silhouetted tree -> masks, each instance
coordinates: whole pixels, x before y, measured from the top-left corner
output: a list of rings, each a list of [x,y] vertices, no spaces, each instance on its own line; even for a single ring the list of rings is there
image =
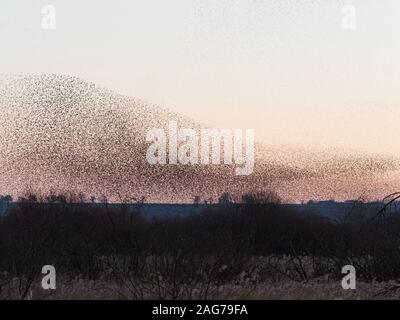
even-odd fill
[[[12,202],[13,199],[12,196],[8,195],[2,196],[0,194],[0,202],[4,202],[7,203]]]
[[[276,192],[269,190],[265,190],[267,191],[261,191],[250,193],[244,194],[242,197],[242,201],[247,204],[280,204],[281,200],[279,196]]]
[[[225,192],[219,197],[218,202],[221,204],[226,204],[231,203],[233,202],[232,198],[228,192]]]

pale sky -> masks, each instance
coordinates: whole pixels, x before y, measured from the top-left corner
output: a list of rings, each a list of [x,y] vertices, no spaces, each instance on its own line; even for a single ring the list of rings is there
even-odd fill
[[[268,144],[280,144],[318,148],[347,148],[400,156],[400,140],[398,136],[400,121],[400,2],[396,0],[301,1],[293,0],[115,0],[111,1],[93,0],[0,0],[0,73],[55,73],[75,75],[121,93],[140,98],[221,128],[255,128],[257,138]],[[42,30],[42,7],[47,4],[54,5],[56,12],[56,30]],[[343,5],[353,5],[356,10],[356,30],[342,29]]]

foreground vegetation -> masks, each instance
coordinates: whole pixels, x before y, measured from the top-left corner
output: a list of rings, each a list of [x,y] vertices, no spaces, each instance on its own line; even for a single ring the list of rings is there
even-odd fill
[[[0,220],[0,298],[22,299],[33,298],[92,298],[167,299],[198,298],[202,299],[231,298],[370,298],[393,297],[397,296],[397,281],[400,277],[400,216],[363,216],[362,210],[350,211],[344,220],[332,222],[315,214],[299,214],[292,212],[267,195],[244,196],[245,202],[239,206],[228,204],[207,210],[202,214],[166,220],[149,220],[140,213],[140,205],[133,214],[126,203],[111,211],[107,203],[100,205],[71,202],[59,196],[41,203],[34,195],[20,199],[18,206],[13,206]],[[57,291],[44,291],[40,286],[42,265],[54,265],[57,271]],[[341,289],[342,267],[351,264],[357,269],[358,290],[352,292]]]

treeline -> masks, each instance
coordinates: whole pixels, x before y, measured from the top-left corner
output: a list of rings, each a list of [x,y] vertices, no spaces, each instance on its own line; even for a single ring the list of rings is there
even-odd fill
[[[64,196],[53,202],[38,202],[37,197],[30,195],[11,208],[7,214],[0,217],[0,290],[18,278],[18,294],[22,299],[27,296],[32,285],[38,278],[43,265],[55,265],[59,277],[112,281],[129,293],[129,298],[142,299],[148,297],[155,297],[161,299],[202,298],[206,299],[218,297],[218,289],[221,285],[241,280],[256,284],[268,278],[280,279],[287,278],[300,281],[321,277],[340,279],[342,266],[350,264],[356,267],[358,279],[383,281],[400,278],[400,218],[395,215],[373,219],[355,220],[349,219],[334,223],[315,214],[298,214],[279,204],[276,194],[266,193],[244,195],[246,200],[242,205],[229,205],[205,209],[203,213],[182,218],[151,220],[142,216],[139,205],[135,213],[128,209],[128,202],[111,211],[106,201],[103,206],[68,202]]]

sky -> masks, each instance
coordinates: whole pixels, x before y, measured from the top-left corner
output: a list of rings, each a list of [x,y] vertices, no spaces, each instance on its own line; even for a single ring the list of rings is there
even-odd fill
[[[295,146],[304,148],[345,149],[396,156],[400,153],[400,141],[397,137],[400,120],[400,37],[400,2],[396,0],[301,1],[291,0],[172,0],[165,1],[145,0],[116,0],[112,1],[92,0],[1,0],[0,5],[0,73],[53,73],[75,75],[126,95],[137,97],[220,128],[250,128],[255,130],[257,138],[266,144]],[[49,4],[56,8],[56,30],[42,29],[42,7]],[[355,30],[343,28],[343,6],[355,7]]]

